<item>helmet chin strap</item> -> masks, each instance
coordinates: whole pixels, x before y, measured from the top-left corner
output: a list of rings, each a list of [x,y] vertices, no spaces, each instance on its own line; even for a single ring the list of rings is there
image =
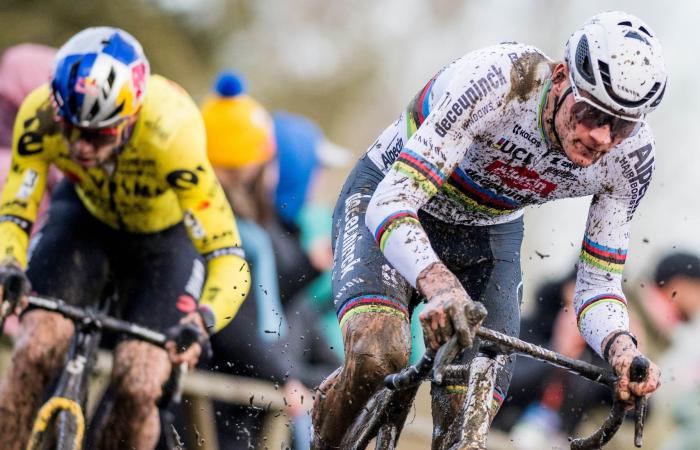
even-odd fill
[[[556,116],[560,108],[567,97],[569,95],[574,91],[570,85],[566,90],[561,97],[555,97],[555,103],[551,121],[552,129],[553,134],[559,147],[563,150],[563,146],[560,139],[556,126]]]

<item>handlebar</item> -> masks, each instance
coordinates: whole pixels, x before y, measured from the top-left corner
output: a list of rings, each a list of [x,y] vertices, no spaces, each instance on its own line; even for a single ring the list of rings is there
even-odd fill
[[[590,380],[607,386],[614,390],[617,377],[612,371],[586,362],[570,358],[558,353],[481,326],[476,334],[482,339],[498,345],[507,353],[516,352],[566,369]],[[384,386],[390,390],[401,390],[416,386],[429,377],[432,367],[432,377],[435,382],[440,384],[448,365],[461,350],[456,337],[452,336],[436,353],[429,348],[419,362],[404,369],[399,373],[388,375],[384,380]],[[597,431],[587,438],[572,439],[571,450],[587,450],[598,449],[612,438],[622,425],[625,414],[624,407],[614,394],[612,408],[609,416]],[[647,398],[637,398],[635,408],[635,446],[641,447],[643,428],[647,405]],[[637,356],[630,365],[630,379],[637,382],[645,380],[650,363],[645,357]]]
[[[147,328],[134,323],[122,320],[91,310],[69,305],[63,300],[37,296],[28,296],[28,302],[30,306],[58,313],[78,324],[87,327],[91,326],[112,332],[121,333],[133,338],[164,348],[167,341],[171,339],[175,341],[178,351],[182,352],[195,342],[199,342],[199,329],[193,325],[178,326],[176,331],[170,335]],[[3,292],[12,293],[14,297],[6,295],[3,304],[9,302],[8,313],[12,312],[21,294],[21,290],[17,291],[17,287],[22,285],[13,280],[14,277],[6,277],[2,285],[11,289]],[[5,315],[0,318],[0,327]]]
[[[77,324],[85,326],[93,326],[105,330],[113,332],[122,333],[134,338],[147,342],[160,347],[164,347],[168,337],[163,333],[149,329],[133,323],[114,318],[105,314],[99,313],[70,305],[64,301],[59,299],[53,299],[36,296],[28,296],[29,305],[38,308],[59,313]]]
[[[610,414],[598,430],[586,438],[573,439],[570,446],[571,450],[590,450],[599,449],[608,442],[609,442],[622,425],[626,412],[624,407],[614,394],[613,399],[613,405]],[[636,399],[635,416],[635,447],[642,447],[642,439],[643,425],[646,413],[647,398],[643,397]],[[630,380],[637,382],[642,381],[646,378],[648,369],[650,365],[649,360],[640,356],[634,358],[630,368]]]

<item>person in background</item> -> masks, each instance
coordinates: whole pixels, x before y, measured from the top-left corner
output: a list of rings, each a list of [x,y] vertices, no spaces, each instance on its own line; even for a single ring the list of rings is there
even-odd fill
[[[0,57],[0,185],[4,185],[10,166],[12,150],[12,136],[15,119],[21,103],[30,92],[50,79],[53,67],[56,48],[30,43],[25,43],[13,46],[5,50]],[[44,220],[49,203],[50,196],[55,186],[62,177],[61,173],[55,167],[51,167],[48,175],[46,192],[39,206],[37,221],[38,225],[33,229],[34,234]],[[17,317],[12,315],[5,323],[4,332],[11,336],[15,336],[19,323]]]
[[[252,278],[251,300],[243,306],[238,316],[212,343],[214,354],[213,369],[230,374],[257,378],[284,385],[289,415],[295,417],[302,407],[292,398],[311,397],[301,381],[289,376],[290,367],[295,365],[294,353],[284,349],[289,327],[281,304],[277,269],[273,245],[267,232],[263,227],[275,214],[270,193],[277,182],[276,165],[273,161],[276,149],[272,120],[265,108],[246,93],[245,80],[234,72],[222,72],[216,80],[214,91],[204,102],[201,107],[207,133],[209,158],[237,217],[245,251],[251,266]],[[258,445],[262,424],[261,409],[216,403],[217,416],[225,419],[217,422],[219,443],[223,449],[244,449]]]
[[[335,312],[332,304],[330,271],[333,261],[331,245],[332,213],[329,207],[313,201],[318,179],[323,169],[329,167],[344,167],[351,159],[349,151],[330,142],[315,123],[302,116],[285,112],[276,112],[273,116],[277,146],[278,182],[274,192],[276,216],[266,225],[273,242],[280,272],[282,297],[290,332],[285,345],[294,362],[290,368],[292,376],[299,379],[308,387],[316,387],[327,374],[341,365],[342,339],[335,325]],[[308,449],[310,445],[309,437],[310,419],[305,409],[297,411],[294,443],[296,449]]]
[[[631,306],[639,317],[648,337],[651,355],[663,354],[671,344],[673,332],[679,324],[686,322],[692,318],[694,300],[691,296],[694,294],[693,283],[696,271],[695,260],[696,256],[686,251],[675,251],[663,257],[657,264],[653,271],[652,278],[638,284]]]
[[[314,200],[317,189],[317,181],[323,169],[346,167],[351,160],[351,152],[329,141],[316,123],[300,115],[279,111],[273,114],[276,141],[278,146],[277,164],[279,175],[274,194],[276,216],[267,225],[275,247],[282,288],[282,299],[289,316],[300,317],[321,333],[329,348],[319,349],[323,352],[331,348],[342,358],[342,336],[337,330],[335,314],[331,299],[331,273],[333,258],[331,246],[332,212],[330,207]],[[321,357],[321,361],[340,362],[337,358]],[[313,384],[320,382],[325,375],[324,372]]]
[[[493,427],[511,433],[511,439],[518,449],[536,449],[558,444],[566,447],[566,437],[570,435],[589,411],[610,401],[610,390],[568,372],[529,358],[521,358],[515,369],[509,392],[501,412],[494,420]],[[606,365],[587,345],[577,330],[573,304],[576,276],[576,267],[559,279],[546,282],[537,290],[534,312],[523,319],[520,337],[528,342],[550,348],[567,356],[600,365]]]
[[[675,251],[662,258],[656,268],[654,276],[656,296],[648,296],[650,312],[658,311],[651,315],[659,326],[660,333],[667,338],[668,346],[660,358],[659,363],[664,369],[661,388],[654,404],[659,410],[650,426],[662,427],[663,441],[656,447],[665,450],[694,450],[700,448],[700,357],[700,347],[697,340],[700,335],[700,258],[695,254],[685,251]],[[670,419],[672,424],[666,423]]]

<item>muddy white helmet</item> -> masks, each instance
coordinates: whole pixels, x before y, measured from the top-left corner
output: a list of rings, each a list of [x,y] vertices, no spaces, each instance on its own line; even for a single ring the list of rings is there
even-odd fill
[[[587,92],[595,99],[595,106],[618,117],[635,120],[639,120],[658,106],[665,91],[667,76],[660,42],[653,31],[645,23],[635,16],[621,11],[612,11],[598,14],[592,17],[567,40],[565,58],[570,71],[574,87]]]
[[[137,113],[142,104],[149,72],[149,64],[138,41],[132,36],[121,29],[110,27],[86,28],[74,36],[58,50],[51,86],[54,99],[58,107],[58,114],[74,125],[87,128],[99,128],[113,126],[122,120]]]

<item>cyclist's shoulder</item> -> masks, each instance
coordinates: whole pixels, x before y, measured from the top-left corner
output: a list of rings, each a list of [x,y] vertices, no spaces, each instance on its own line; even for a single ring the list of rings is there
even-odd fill
[[[515,42],[502,42],[474,50],[464,55],[455,62],[461,65],[475,67],[478,65],[484,65],[494,64],[504,69],[510,70],[514,65],[518,68],[524,65],[528,67],[543,64],[550,65],[553,61],[546,54],[536,47],[531,45]]]
[[[473,87],[477,94],[494,92],[496,94],[513,96],[524,100],[536,87],[544,85],[545,81],[551,75],[552,60],[540,50],[534,46],[515,42],[504,42],[474,50],[461,57],[445,68],[446,72],[452,72],[451,79],[460,79],[466,88]]]
[[[172,157],[177,158],[181,156],[174,150],[182,140],[188,141],[192,138],[204,141],[204,129],[202,119],[196,104],[187,92],[183,88],[173,81],[160,75],[151,75],[149,79],[142,109],[139,113],[137,124],[131,144],[142,152],[153,152],[155,157],[165,158]]]
[[[629,168],[636,169],[644,168],[653,171],[655,156],[655,142],[651,128],[647,123],[641,123],[639,129],[629,137],[621,142],[610,154],[611,158],[606,158],[608,164],[613,163],[620,167],[627,178],[633,177],[635,171],[625,170]]]
[[[58,131],[58,124],[55,119],[55,109],[53,106],[49,84],[46,83],[37,87],[28,94],[23,101],[17,114],[16,123],[20,123],[23,126],[33,125],[28,120],[33,118],[39,120],[41,126],[34,125],[35,129],[46,132],[51,131]]]
[[[652,133],[648,125],[643,122],[638,131],[618,145],[597,164],[593,166],[596,174],[605,180],[602,185],[604,189],[603,193],[613,193],[617,196],[621,195],[641,200],[649,187],[655,168],[655,145]],[[635,209],[638,202],[634,202]]]
[[[56,116],[56,112],[48,83],[36,88],[25,97],[16,115],[13,133],[13,147],[20,156],[38,158],[43,160],[50,159],[65,148],[65,142],[61,135],[61,128]]]

